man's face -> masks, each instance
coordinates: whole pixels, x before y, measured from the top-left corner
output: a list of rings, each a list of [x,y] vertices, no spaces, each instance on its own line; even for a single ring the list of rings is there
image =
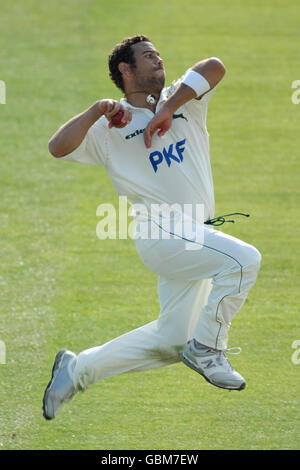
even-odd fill
[[[151,42],[140,42],[132,46],[136,63],[136,67],[132,69],[133,75],[133,79],[135,80],[135,84],[139,89],[143,89],[150,93],[160,93],[165,84],[165,73],[162,60],[160,57],[159,53],[155,48]]]

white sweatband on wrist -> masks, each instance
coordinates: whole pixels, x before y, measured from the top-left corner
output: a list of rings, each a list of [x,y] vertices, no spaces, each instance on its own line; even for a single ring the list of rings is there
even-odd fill
[[[200,74],[199,73],[192,70],[188,70],[184,76],[183,79],[182,83],[189,86],[190,87],[195,91],[197,97],[199,97],[211,89],[210,85],[206,79]]]

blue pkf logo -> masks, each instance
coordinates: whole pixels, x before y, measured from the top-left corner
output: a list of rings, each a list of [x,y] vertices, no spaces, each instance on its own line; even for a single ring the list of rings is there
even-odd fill
[[[185,149],[184,144],[185,146],[186,139],[183,139],[175,144],[175,150],[174,148],[174,144],[170,144],[169,148],[163,148],[162,152],[158,151],[154,151],[149,155],[149,159],[155,172],[158,170],[158,165],[162,163],[165,158],[166,161],[169,168],[171,164],[171,160],[173,160],[180,164],[183,160],[183,153]]]

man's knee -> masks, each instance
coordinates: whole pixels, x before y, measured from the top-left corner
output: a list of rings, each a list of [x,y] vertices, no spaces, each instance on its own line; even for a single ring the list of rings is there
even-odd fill
[[[259,271],[262,257],[260,253],[255,247],[251,245],[247,245],[246,249],[245,250],[244,257],[242,265],[244,275],[248,272],[248,274],[255,280],[257,276]]]
[[[253,246],[252,245],[248,245],[247,250],[247,256],[248,260],[247,265],[254,265],[258,267],[260,266],[262,257],[260,252]]]

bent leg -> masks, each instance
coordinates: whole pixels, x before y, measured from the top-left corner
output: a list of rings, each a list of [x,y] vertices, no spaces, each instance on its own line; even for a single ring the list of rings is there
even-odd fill
[[[199,342],[214,349],[227,349],[228,332],[232,319],[243,304],[250,289],[255,282],[260,266],[261,256],[256,248],[236,238],[223,233],[224,232],[204,227],[204,239],[202,244],[190,241],[200,248],[193,250],[188,249],[186,239],[178,237],[173,239],[148,242],[149,248],[144,251],[142,242],[137,244],[142,259],[149,268],[163,276],[173,280],[190,281],[212,278],[212,287],[207,303],[203,308],[194,331],[194,337]]]
[[[158,319],[118,337],[100,346],[88,349],[80,353],[77,358],[77,362],[73,374],[73,380],[76,388],[84,389],[100,380],[123,373],[136,372],[168,365],[180,361],[180,353],[185,346],[186,342],[192,338],[192,333],[202,308],[206,304],[211,286],[211,280],[197,281],[174,281],[160,277],[158,281],[158,290],[161,308],[160,315]]]

